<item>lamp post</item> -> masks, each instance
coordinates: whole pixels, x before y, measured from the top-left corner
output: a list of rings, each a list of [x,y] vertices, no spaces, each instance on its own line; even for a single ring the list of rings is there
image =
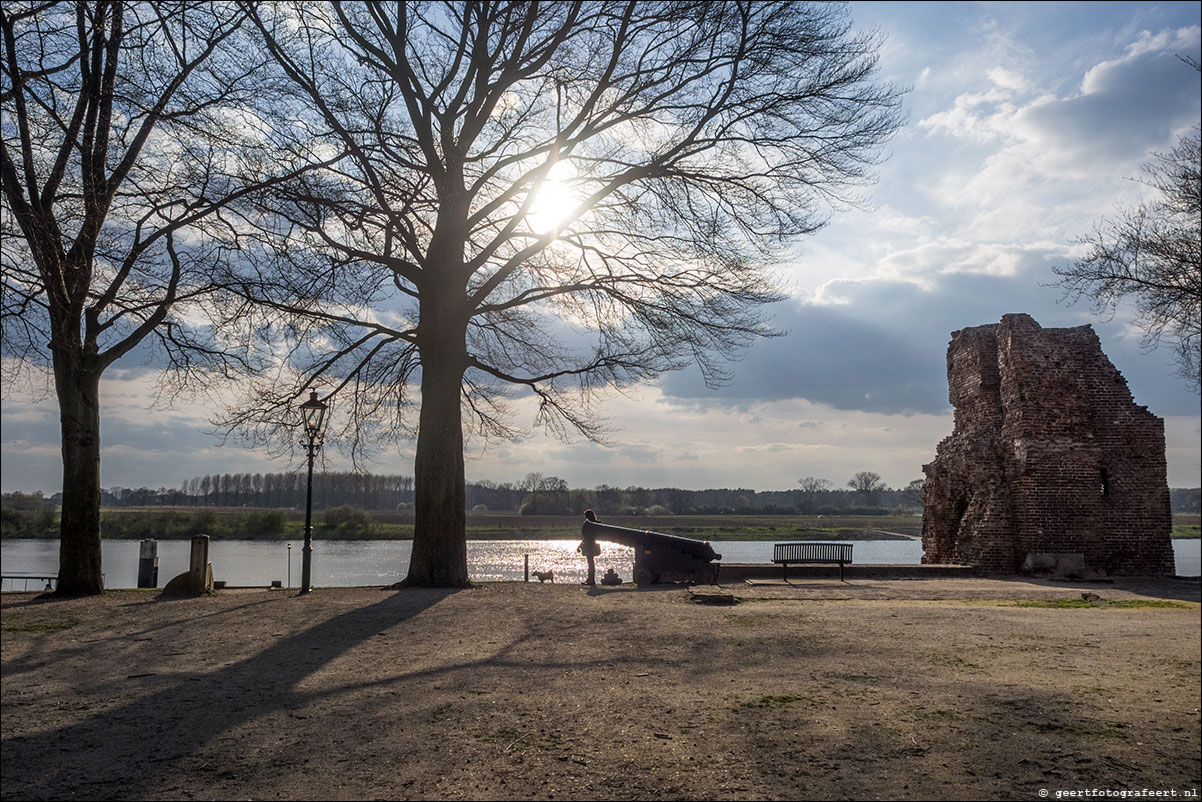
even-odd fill
[[[305,434],[308,440],[302,443],[306,448],[308,456],[308,478],[304,540],[302,552],[302,572],[300,593],[305,594],[310,591],[311,579],[312,545],[312,482],[315,453],[320,447],[321,431],[328,405],[319,400],[316,392],[311,392],[310,399],[301,405]]]

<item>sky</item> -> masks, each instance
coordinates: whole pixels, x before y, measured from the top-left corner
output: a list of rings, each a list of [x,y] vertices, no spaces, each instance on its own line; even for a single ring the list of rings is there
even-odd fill
[[[1093,324],[1105,352],[1127,379],[1136,401],[1165,419],[1169,486],[1202,485],[1202,425],[1198,396],[1176,373],[1169,350],[1145,352],[1128,313],[1098,317],[1086,302],[1065,303],[1051,267],[1070,263],[1095,223],[1146,198],[1140,167],[1200,121],[1200,75],[1177,57],[1200,58],[1200,3],[852,3],[854,26],[883,32],[879,77],[911,88],[904,100],[907,122],[892,141],[864,208],[834,210],[828,226],[799,243],[779,272],[791,297],[770,309],[773,325],[786,335],[761,341],[737,357],[730,385],[710,391],[694,369],[672,373],[627,395],[611,395],[598,410],[609,426],[607,445],[555,439],[536,429],[517,441],[468,441],[467,480],[516,481],[531,471],[561,477],[573,486],[789,489],[803,476],[826,478],[839,488],[857,471],[875,471],[893,488],[917,478],[954,425],[947,395],[945,355],[952,330],[998,322],[1007,313],[1030,313],[1044,328]],[[206,406],[184,402],[161,406],[145,369],[117,362],[102,385],[102,486],[172,488],[199,474],[291,470],[300,463],[214,436]],[[61,489],[57,410],[53,399],[7,388],[0,410],[0,483],[4,492]],[[378,453],[367,470],[412,474],[412,442]],[[348,469],[349,463],[333,448],[326,448],[327,469]],[[530,425],[534,411],[518,400],[515,422]]]

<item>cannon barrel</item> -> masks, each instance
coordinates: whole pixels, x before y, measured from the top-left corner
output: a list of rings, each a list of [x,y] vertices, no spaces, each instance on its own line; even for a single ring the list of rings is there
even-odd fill
[[[582,535],[585,540],[603,540],[638,549],[647,549],[655,547],[672,549],[684,555],[706,562],[721,560],[721,554],[716,553],[708,542],[645,530],[641,530],[598,522],[590,518],[583,523]]]

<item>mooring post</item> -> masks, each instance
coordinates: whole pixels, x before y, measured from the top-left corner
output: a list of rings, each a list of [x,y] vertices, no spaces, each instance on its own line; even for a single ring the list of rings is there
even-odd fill
[[[157,588],[158,574],[157,540],[153,539],[140,540],[137,588]]]
[[[193,592],[198,594],[210,592],[213,588],[212,569],[209,559],[209,551],[210,539],[208,535],[201,534],[193,537],[191,543],[189,574],[190,584]]]
[[[529,583],[529,555],[527,552],[524,556],[524,581]]]
[[[162,591],[164,596],[198,596],[214,592],[214,584],[212,566],[209,560],[209,536],[203,534],[194,536],[191,540],[191,550],[188,570],[176,576],[166,583]]]

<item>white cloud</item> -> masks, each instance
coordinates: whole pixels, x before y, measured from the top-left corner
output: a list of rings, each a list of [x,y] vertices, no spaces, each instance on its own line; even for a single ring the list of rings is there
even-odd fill
[[[839,486],[858,470],[875,470],[890,484],[900,486],[921,475],[921,464],[933,458],[936,442],[951,432],[951,413],[904,416],[834,409],[830,406],[794,398],[752,403],[738,407],[698,400],[671,399],[656,388],[646,388],[638,399],[618,398],[608,405],[616,425],[611,448],[587,444],[561,445],[538,436],[483,454],[469,454],[468,476],[504,481],[532,470],[564,478],[573,486],[617,485],[672,486],[697,489],[709,487],[790,488],[801,475],[825,476]]]
[[[918,125],[932,133],[979,143],[998,140],[1020,148],[1001,164],[1006,175],[1022,177],[1028,164],[1044,174],[1078,177],[1086,170],[1099,170],[1099,161],[1125,164],[1145,157],[1150,147],[1162,146],[1185,121],[1196,119],[1198,104],[1198,74],[1177,59],[1181,55],[1197,57],[1201,29],[1197,26],[1154,34],[1142,32],[1120,58],[1104,60],[1087,69],[1076,90],[1060,96],[1054,91],[1050,75],[1041,86],[1012,71],[998,66],[988,71],[989,86],[956,95],[951,107],[925,117]]]
[[[936,133],[943,133],[953,137],[967,139],[977,142],[984,142],[997,139],[1004,133],[1008,122],[1017,113],[1018,107],[1010,101],[1014,95],[1009,88],[999,86],[982,91],[965,93],[956,97],[952,108],[931,115],[919,121],[918,126]]]
[[[996,85],[1001,88],[1013,92],[1021,91],[1027,87],[1028,83],[1025,77],[1019,73],[999,66],[989,70],[988,75],[989,79]]]

